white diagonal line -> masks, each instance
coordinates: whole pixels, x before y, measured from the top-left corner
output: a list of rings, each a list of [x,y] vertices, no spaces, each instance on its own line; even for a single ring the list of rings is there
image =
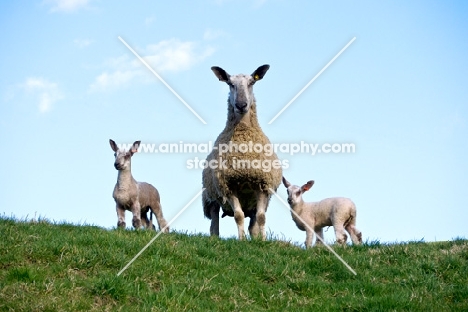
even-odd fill
[[[176,215],[172,220],[168,222],[166,226],[162,229],[149,241],[147,245],[143,247],[125,267],[119,272],[118,272],[117,276],[120,276],[137,258],[158,238],[170,224],[172,224],[193,202],[194,201],[198,198],[205,189],[204,187],[203,189],[198,192]]]
[[[319,72],[313,78],[286,104],[268,124],[271,124],[275,120],[303,93],[325,70],[343,53],[351,44],[356,38],[357,37],[354,37],[342,48],[340,52],[333,57]]]
[[[143,58],[138,55],[119,35],[118,39],[136,56],[153,74],[171,91],[188,109],[204,124],[206,124],[206,123],[192,108],[189,104],[187,104],[185,100],[181,97],[179,95],[176,91],[172,89],[172,87],[168,84],[166,82],[155,70],[151,68]]]
[[[313,230],[296,212],[290,208],[290,207],[275,191],[270,188],[270,192],[274,194],[288,210],[290,210],[309,230],[313,231]],[[319,235],[314,235],[336,256],[354,275],[358,275],[357,274],[340,256],[327,244],[325,242]]]

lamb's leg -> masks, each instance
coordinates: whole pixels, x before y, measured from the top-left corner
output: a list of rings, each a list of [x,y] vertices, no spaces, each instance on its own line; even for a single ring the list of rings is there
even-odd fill
[[[161,207],[161,204],[158,202],[153,204],[154,207],[151,207],[151,209],[156,218],[158,224],[159,230],[165,232],[163,233],[167,233],[169,232],[169,228],[165,219],[164,219]]]
[[[118,218],[117,228],[124,228],[126,227],[125,218],[125,209],[118,204],[116,204],[116,210]]]
[[[258,229],[259,233],[264,241],[266,238],[266,233],[265,228],[266,218],[265,213],[267,208],[268,202],[268,194],[264,192],[259,191],[258,193],[257,191],[257,205],[256,218],[256,222],[258,225]]]
[[[238,236],[239,240],[241,240],[245,238],[244,227],[244,217],[245,219],[244,213],[242,210],[240,203],[236,195],[231,195],[230,199],[229,200],[230,204],[234,211],[234,218],[236,222],[238,229]]]
[[[219,236],[219,217],[220,207],[217,203],[213,202],[210,205],[209,209],[210,209],[211,222],[210,229],[210,235],[213,236]]]
[[[311,248],[312,246],[312,242],[314,235],[314,231],[308,227],[306,227],[306,236],[305,247],[307,248]]]
[[[323,245],[323,242],[322,242],[324,239],[323,232],[323,228],[319,228],[321,229],[316,229],[315,232],[317,236],[321,238],[321,241],[318,237],[316,240],[315,244],[318,245]]]
[[[141,226],[141,210],[140,203],[137,201],[135,201],[132,206],[131,209],[133,215],[132,224],[135,229],[139,230]]]
[[[351,209],[351,210],[349,219],[345,222],[345,226],[344,224],[346,230],[350,235],[353,244],[361,244],[362,242],[362,233],[355,227],[356,223],[356,210],[355,208]]]
[[[147,210],[142,210],[140,214],[140,218],[142,223],[145,228],[146,229],[150,228],[150,222],[147,216]]]
[[[150,215],[149,219],[150,223],[150,229],[154,230],[155,232],[156,230],[156,229],[153,223],[153,214],[154,214],[151,208],[150,210]]]
[[[141,220],[143,224],[143,226],[147,229],[154,230],[154,231],[156,230],[154,225],[153,224],[152,219],[153,213],[151,209],[149,209],[141,213]],[[148,216],[148,212],[149,214],[149,219]]]
[[[344,230],[344,226],[341,224],[335,224],[334,227],[335,234],[336,238],[336,242],[343,245],[346,244],[347,238],[347,236]]]
[[[350,235],[353,244],[361,244],[362,242],[362,234],[355,226],[354,222],[350,222],[345,228],[346,230]]]

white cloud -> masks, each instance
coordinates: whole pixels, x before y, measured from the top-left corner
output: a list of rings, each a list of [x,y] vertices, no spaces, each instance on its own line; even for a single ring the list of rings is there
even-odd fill
[[[21,86],[23,90],[37,98],[38,102],[38,108],[41,113],[49,112],[55,102],[64,98],[57,84],[49,81],[43,78],[32,77],[27,79]]]
[[[124,70],[134,69],[134,65],[132,65],[130,60],[129,59],[129,55],[126,54],[121,56],[107,59],[104,63],[104,66],[110,68]]]
[[[150,44],[144,49],[137,52],[157,73],[168,72],[175,72],[187,70],[214,53],[214,48],[208,46],[204,46],[198,42],[182,41],[175,39],[168,39],[155,44]],[[127,85],[137,78],[144,76],[148,70],[136,57],[130,58],[127,55],[115,58],[111,58],[104,63],[104,66],[108,68],[107,70],[96,77],[94,82],[89,89],[91,91],[102,91]]]
[[[82,8],[86,8],[91,0],[46,0],[42,3],[52,6],[50,10],[52,12],[61,12],[70,13],[78,10]]]
[[[214,49],[210,47],[201,47],[200,44],[193,42],[183,42],[177,39],[171,39],[159,42],[158,44],[149,45],[146,50],[146,55],[144,58],[150,66],[154,66],[154,69],[161,72],[168,71],[172,71],[176,72],[190,69],[194,65],[214,53]]]
[[[90,45],[93,41],[89,39],[75,39],[73,42],[75,45],[76,46],[80,48],[84,48]]]
[[[220,30],[207,29],[206,31],[205,29],[204,37],[203,35],[204,40],[213,40],[226,35],[226,34],[224,31]]]
[[[262,6],[266,3],[267,0],[244,0],[244,2],[248,3],[252,3],[252,7],[256,9]],[[214,2],[218,5],[224,5],[228,3],[240,2],[237,0],[214,0]]]
[[[95,78],[95,82],[90,86],[90,91],[104,91],[109,89],[123,86],[130,82],[132,79],[141,74],[140,70],[132,70],[122,71],[118,70],[111,73],[105,72]]]
[[[147,27],[151,25],[155,21],[155,17],[153,16],[149,17],[148,16],[145,20],[145,24]]]

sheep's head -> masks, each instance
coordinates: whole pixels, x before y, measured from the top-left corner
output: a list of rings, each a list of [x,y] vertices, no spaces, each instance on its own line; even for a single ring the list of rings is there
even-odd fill
[[[293,185],[289,182],[283,176],[282,180],[284,185],[287,189],[288,198],[287,200],[290,206],[293,206],[303,201],[302,196],[303,193],[307,191],[313,186],[314,182],[315,181],[309,181],[301,187],[294,185]]]
[[[231,76],[222,68],[215,66],[211,68],[214,73],[219,80],[227,83],[230,87],[229,100],[229,104],[232,108],[236,116],[241,116],[249,112],[250,109],[255,100],[253,92],[253,86],[257,80],[261,80],[269,69],[269,65],[263,65],[258,68],[250,75],[246,75],[242,74]]]
[[[115,158],[114,167],[118,170],[123,170],[130,169],[131,165],[131,156],[135,153],[136,153],[139,147],[140,143],[140,141],[135,141],[129,151],[127,151],[124,149],[119,149],[117,145],[114,141],[110,139],[109,141],[112,149],[115,153],[114,154]]]

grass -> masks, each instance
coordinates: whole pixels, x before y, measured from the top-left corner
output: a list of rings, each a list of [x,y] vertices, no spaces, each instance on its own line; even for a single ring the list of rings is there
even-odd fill
[[[28,222],[0,217],[0,311],[136,311],[312,311],[316,310],[333,311],[468,311],[468,241],[464,239],[435,243],[413,242],[394,244],[382,244],[378,242],[368,242],[361,246],[332,246],[359,274],[355,277],[325,248],[302,249],[288,243],[276,240],[260,241],[256,240],[242,241],[176,233],[160,236],[121,276],[116,275],[155,234],[149,231],[108,230],[93,226],[80,226],[52,223],[46,221]]]

